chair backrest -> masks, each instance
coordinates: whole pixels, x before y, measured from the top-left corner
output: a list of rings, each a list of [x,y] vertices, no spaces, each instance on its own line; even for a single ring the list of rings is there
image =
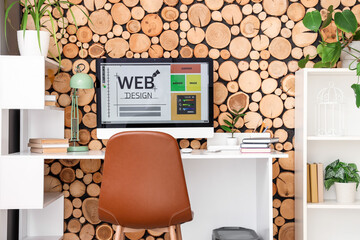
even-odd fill
[[[101,220],[120,225],[124,227],[137,228],[154,228],[165,227],[186,222],[192,220],[191,209],[184,174],[181,157],[177,142],[173,137],[167,134],[158,132],[135,131],[133,132],[125,132],[116,134],[110,138],[107,144],[99,202],[99,216]]]

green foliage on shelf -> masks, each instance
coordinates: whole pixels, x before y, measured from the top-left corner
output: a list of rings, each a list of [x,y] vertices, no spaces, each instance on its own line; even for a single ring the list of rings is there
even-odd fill
[[[358,24],[355,16],[351,10],[345,10],[341,12],[336,12],[335,15],[332,4],[328,9],[327,18],[322,22],[320,11],[316,10],[307,13],[304,18],[303,21],[304,26],[310,30],[314,31],[319,33],[321,37],[321,41],[317,47],[317,53],[320,57],[322,59],[313,66],[316,68],[320,68],[324,67],[326,68],[334,66],[340,58],[341,50],[346,51],[346,46],[352,50],[359,52],[359,51],[348,46],[353,40],[360,40],[360,30],[357,31]],[[333,20],[337,28],[336,35],[336,42],[329,43],[324,41],[321,30],[329,26]],[[306,56],[305,58],[299,61],[299,67],[304,68],[309,59],[307,56]],[[360,62],[356,64],[360,66]],[[356,68],[352,69],[355,70]]]
[[[360,177],[358,173],[357,165],[353,163],[346,163],[342,162],[338,159],[339,160],[336,160],[330,164],[325,168],[325,181],[324,183],[326,190],[329,190],[332,185],[336,182],[343,183],[356,182],[356,187],[357,189],[360,181]]]
[[[56,29],[57,21],[64,21],[64,16],[62,10],[60,6],[64,4],[70,6],[75,4],[65,0],[34,0],[30,2],[29,0],[20,0],[12,2],[8,7],[7,4],[7,0],[5,0],[5,21],[4,26],[5,38],[7,42],[7,26],[8,22],[11,26],[11,22],[9,16],[10,11],[16,4],[20,5],[23,9],[23,13],[21,21],[20,30],[24,30],[24,36],[25,38],[27,24],[29,19],[27,18],[31,17],[34,23],[37,34],[39,47],[41,52],[40,37],[40,32],[42,28],[44,28],[49,31],[55,42],[59,56],[58,58],[53,58],[59,62],[61,61],[61,51],[57,40],[56,33]],[[46,21],[42,23],[42,19],[45,15],[49,16],[49,20],[51,24],[51,29],[46,28],[45,25]],[[52,9],[57,9],[61,17],[57,20],[54,18],[51,12]],[[68,10],[72,16],[74,20],[74,24],[77,28],[76,20],[72,10],[69,8]],[[88,19],[91,23],[89,16],[80,8],[79,8],[82,12]]]
[[[358,77],[358,82],[351,86],[354,91],[356,98],[356,106],[360,108],[360,86],[359,82],[360,72],[360,58],[354,55],[350,52],[348,50],[354,51],[360,53],[359,50],[349,46],[350,43],[355,40],[360,40],[360,28],[358,31],[358,24],[354,13],[350,10],[345,10],[341,12],[336,12],[335,15],[332,4],[328,9],[326,20],[322,21],[321,15],[319,11],[315,10],[307,13],[302,21],[305,27],[320,34],[321,40],[317,48],[317,53],[321,59],[321,61],[315,63],[313,68],[330,68],[336,65],[339,60],[342,50],[355,58],[349,66],[349,70],[356,70],[356,74]],[[325,42],[321,32],[321,30],[329,26],[333,20],[337,28],[336,35],[336,41],[331,43]],[[310,57],[316,57],[307,55],[301,60],[300,60],[298,64],[300,68],[304,68]]]

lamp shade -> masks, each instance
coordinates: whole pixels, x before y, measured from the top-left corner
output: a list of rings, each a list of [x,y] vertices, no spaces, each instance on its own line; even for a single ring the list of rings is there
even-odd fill
[[[83,73],[76,73],[76,74],[72,76],[70,82],[70,86],[71,88],[84,89],[89,89],[94,87],[93,81],[91,77],[87,74]]]

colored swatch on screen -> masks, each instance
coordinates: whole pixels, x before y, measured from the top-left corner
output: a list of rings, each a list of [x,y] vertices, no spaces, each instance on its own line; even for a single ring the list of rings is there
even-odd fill
[[[171,64],[171,73],[201,73],[201,65],[199,64]]]
[[[193,93],[187,92],[189,93],[171,93],[171,119],[174,120],[201,120],[201,93]]]
[[[186,87],[187,91],[201,91],[201,75],[187,75],[186,78]]]
[[[196,114],[196,96],[194,95],[178,95],[177,98],[177,114]]]
[[[171,91],[185,91],[185,75],[171,75]]]

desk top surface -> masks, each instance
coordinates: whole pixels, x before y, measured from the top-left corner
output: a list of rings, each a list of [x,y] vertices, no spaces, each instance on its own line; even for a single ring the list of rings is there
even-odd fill
[[[194,150],[190,153],[181,153],[182,159],[237,159],[262,158],[266,159],[271,158],[287,158],[289,154],[274,151],[271,153],[242,153],[237,150],[225,150],[218,152],[211,152],[207,150]],[[6,155],[1,156],[3,157],[15,157],[38,158],[40,157],[46,159],[104,159],[105,155],[105,151],[89,151],[87,152],[72,152],[64,153],[46,154],[42,154],[26,152],[22,152]]]

